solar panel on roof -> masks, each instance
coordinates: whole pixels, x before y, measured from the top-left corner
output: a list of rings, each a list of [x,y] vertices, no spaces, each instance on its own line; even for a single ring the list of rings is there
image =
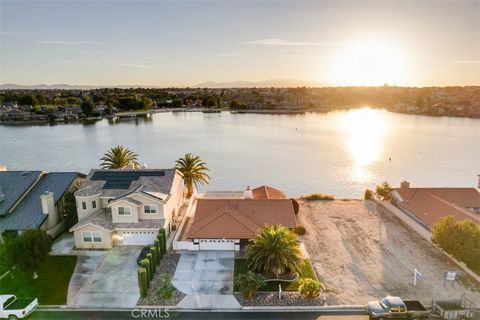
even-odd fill
[[[106,189],[128,189],[132,181],[137,181],[140,177],[155,176],[165,176],[165,171],[96,171],[91,178],[91,180],[101,180],[106,182],[103,188]]]

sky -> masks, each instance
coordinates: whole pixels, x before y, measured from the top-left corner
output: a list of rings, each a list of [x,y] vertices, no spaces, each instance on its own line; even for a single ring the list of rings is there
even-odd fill
[[[193,86],[206,81],[261,81],[269,79],[295,79],[309,81],[325,86],[344,85],[382,85],[421,86],[480,85],[480,1],[373,1],[369,2],[295,1],[63,1],[0,1],[0,84],[12,83],[24,85],[49,84],[93,85]]]

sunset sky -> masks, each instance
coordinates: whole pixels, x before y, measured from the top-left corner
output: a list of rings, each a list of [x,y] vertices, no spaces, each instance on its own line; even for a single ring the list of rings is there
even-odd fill
[[[320,85],[380,85],[384,84],[408,86],[480,85],[480,2],[443,1],[347,2],[312,1],[308,2],[241,1],[189,1],[175,2],[153,1],[0,1],[0,83],[13,83],[25,85],[44,84],[189,86],[206,81],[260,81],[270,79],[298,79],[316,82]]]

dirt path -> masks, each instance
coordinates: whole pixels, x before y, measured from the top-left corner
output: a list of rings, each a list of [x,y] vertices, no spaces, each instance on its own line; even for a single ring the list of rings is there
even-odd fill
[[[476,282],[428,242],[424,240],[387,210],[371,201],[350,200],[344,201],[300,201],[301,209],[298,215],[299,223],[306,227],[305,245],[318,275],[325,283],[330,291],[327,300],[329,304],[362,304],[386,295],[394,295],[409,299],[417,299],[428,305],[431,304],[432,297],[436,299],[458,299],[463,292],[478,305],[480,305],[480,284]],[[443,287],[443,279],[445,271],[458,271],[460,276],[455,286]],[[414,267],[422,273],[424,279],[418,282],[416,287],[413,286]]]

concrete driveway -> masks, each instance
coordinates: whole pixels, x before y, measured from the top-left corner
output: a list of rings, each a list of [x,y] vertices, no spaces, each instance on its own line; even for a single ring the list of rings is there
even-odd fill
[[[213,295],[231,295],[233,291],[234,251],[200,251],[198,252],[181,254],[174,276],[172,283],[176,288],[186,294]]]
[[[77,265],[70,281],[67,303],[70,307],[76,307],[114,308],[121,307],[126,308],[135,306],[139,298],[139,292],[137,280],[137,269],[136,260],[141,250],[142,246],[119,246],[107,251],[102,255],[83,255],[78,257]]]

